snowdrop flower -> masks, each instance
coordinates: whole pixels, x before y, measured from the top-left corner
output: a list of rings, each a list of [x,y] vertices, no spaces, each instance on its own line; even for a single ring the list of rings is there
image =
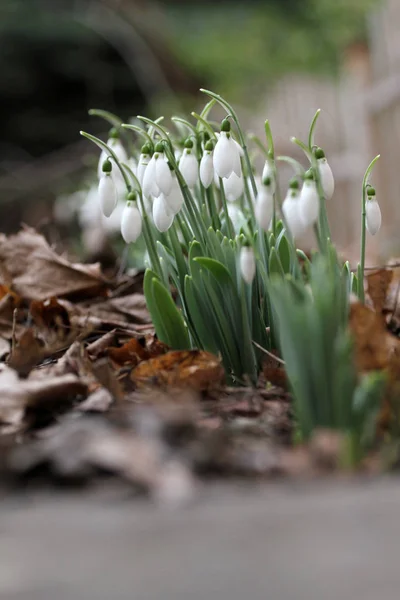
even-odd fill
[[[168,196],[165,196],[165,201],[170,211],[174,215],[178,213],[182,207],[184,202],[184,198],[176,176],[176,174],[173,170],[171,174],[172,180],[172,187],[170,192]]]
[[[223,119],[221,126],[221,130],[214,151],[213,162],[215,171],[218,177],[228,178],[233,172],[239,177],[241,176],[241,168],[240,157],[243,151],[239,144],[234,140],[230,132],[231,126],[228,119]]]
[[[375,189],[371,187],[367,189],[367,195],[368,195],[366,203],[366,226],[368,231],[371,235],[375,235],[379,230],[381,226],[381,213],[379,205],[375,197]]]
[[[99,182],[98,191],[98,195],[101,209],[105,217],[110,217],[116,206],[118,199],[117,190],[113,179],[111,175],[112,169],[112,164],[108,159],[103,163],[102,170],[103,172]]]
[[[200,164],[199,172],[201,184],[206,188],[210,186],[214,178],[213,153],[213,143],[210,141],[208,141],[205,146],[203,155]]]
[[[265,162],[262,173],[262,178],[261,176],[262,181],[269,180],[272,193],[275,193],[276,189],[276,184],[274,171],[271,163],[271,159],[268,158]]]
[[[304,234],[305,228],[299,214],[299,198],[300,194],[299,189],[299,185],[297,179],[293,179],[290,183],[288,191],[282,205],[282,211],[287,225],[292,236],[296,238]]]
[[[154,223],[157,228],[160,232],[164,232],[168,230],[172,224],[174,218],[174,214],[172,212],[169,208],[165,198],[162,193],[157,197],[155,199],[153,205],[153,217]]]
[[[136,205],[136,194],[132,192],[128,194],[128,200],[123,210],[121,221],[121,234],[125,242],[128,244],[136,241],[141,234],[142,226],[142,220],[141,215]]]
[[[244,280],[247,284],[251,284],[254,278],[256,270],[256,265],[253,248],[245,246],[241,248],[240,255],[240,268],[242,276]]]
[[[256,199],[255,212],[256,219],[259,225],[263,230],[268,231],[271,221],[273,214],[273,206],[274,202],[271,187],[267,179],[262,183]]]
[[[229,203],[227,206],[228,210],[228,215],[231,220],[235,233],[239,234],[241,230],[245,228],[247,224],[247,220],[242,211],[237,204],[233,203]]]
[[[231,175],[223,180],[223,185],[226,197],[229,202],[234,202],[243,194],[244,188],[244,182],[242,176],[238,177],[235,172],[232,172]]]
[[[179,168],[189,188],[194,188],[198,180],[198,162],[194,152],[193,146],[193,142],[191,139],[187,139],[185,143],[185,147],[182,155],[179,161]]]
[[[156,196],[162,193],[167,196],[170,192],[172,187],[172,177],[171,172],[164,154],[164,147],[162,143],[158,143],[155,148],[155,151],[145,171],[143,179],[143,192],[145,196],[151,195]]]
[[[107,144],[113,151],[117,157],[119,162],[127,162],[128,158],[127,154],[119,138],[118,132],[115,128],[111,128],[109,135],[109,139],[107,140]],[[109,152],[102,150],[99,160],[98,167],[98,177],[101,178],[102,174],[102,167],[104,162],[108,157]]]
[[[307,175],[302,188],[299,199],[299,212],[300,218],[305,228],[308,227],[316,222],[319,216],[319,198],[315,181],[311,172]]]
[[[143,185],[143,180],[146,169],[150,161],[151,157],[151,149],[149,143],[142,146],[136,173],[138,179],[141,186]]]
[[[325,199],[329,201],[333,196],[335,184],[333,174],[329,164],[325,156],[324,152],[321,148],[317,148],[314,152],[315,156],[317,160],[318,168],[319,173],[322,187],[324,192]]]

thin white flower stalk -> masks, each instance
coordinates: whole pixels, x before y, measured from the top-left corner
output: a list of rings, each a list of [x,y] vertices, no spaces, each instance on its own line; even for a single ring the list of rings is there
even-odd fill
[[[174,214],[169,208],[165,198],[162,192],[159,196],[154,199],[153,208],[153,220],[156,227],[160,232],[166,232],[171,226],[173,222],[174,218]]]
[[[330,166],[325,156],[324,152],[321,148],[317,148],[314,152],[315,157],[317,160],[317,164],[321,183],[325,198],[328,202],[332,198],[334,191],[335,186],[334,177]]]
[[[300,194],[299,189],[299,185],[297,179],[293,179],[291,182],[285,198],[282,204],[282,210],[286,223],[293,238],[298,238],[304,233],[306,229],[300,216],[299,205],[299,198]]]
[[[230,202],[236,202],[244,192],[244,182],[242,176],[238,177],[235,172],[232,172],[230,176],[222,180],[226,198]]]
[[[208,141],[205,146],[202,158],[201,158],[199,170],[200,181],[205,188],[208,188],[212,183],[214,179],[213,151],[213,143],[210,141]]]
[[[241,248],[240,255],[240,268],[243,279],[246,283],[250,285],[253,281],[255,276],[256,270],[256,263],[253,248],[245,246]]]
[[[375,196],[375,188],[369,187],[367,191],[367,199],[365,208],[366,212],[366,225],[368,232],[372,235],[376,235],[380,229],[382,220],[380,208]]]
[[[137,168],[136,174],[139,182],[142,187],[143,185],[143,180],[145,172],[149,163],[151,159],[151,149],[148,143],[142,146]]]
[[[231,126],[228,119],[224,119],[221,125],[221,129],[216,146],[215,146],[213,158],[214,168],[218,177],[227,178],[234,172],[239,178],[241,175],[241,164],[240,159],[243,152],[241,147],[233,138],[231,132]]]
[[[259,190],[256,200],[255,209],[255,213],[256,219],[259,225],[264,231],[268,231],[270,227],[271,222],[273,215],[274,204],[273,195],[270,185],[262,183]]]
[[[185,143],[185,147],[179,161],[179,168],[189,188],[193,189],[198,181],[199,173],[199,167],[198,163],[193,146],[193,142],[191,139],[187,139]]]
[[[128,196],[128,200],[123,210],[121,221],[121,234],[124,240],[127,244],[136,242],[140,235],[142,230],[142,218],[139,210],[136,204],[136,194],[131,192]]]
[[[305,228],[315,224],[317,222],[319,215],[319,207],[320,209],[319,198],[316,183],[311,172],[310,172],[304,181],[302,189],[300,193],[299,201],[299,212],[300,218]]]
[[[172,187],[170,193],[165,197],[165,201],[170,211],[175,215],[180,211],[184,203],[184,198],[175,173],[176,172],[172,171]]]
[[[101,209],[105,217],[110,217],[114,210],[117,204],[118,198],[117,190],[111,174],[112,172],[112,163],[107,159],[103,162],[102,169],[102,175],[99,182],[98,191],[98,196]]]

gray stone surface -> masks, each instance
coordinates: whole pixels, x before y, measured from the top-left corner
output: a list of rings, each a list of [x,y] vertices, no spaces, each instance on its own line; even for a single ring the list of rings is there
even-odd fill
[[[201,491],[195,502],[184,508],[161,508],[142,501],[92,495],[17,495],[4,498],[1,504],[0,523],[0,600],[129,600],[332,600],[336,599],[393,600],[400,598],[400,480],[387,479],[361,482],[290,484],[267,484],[257,487],[245,485],[211,486]]]

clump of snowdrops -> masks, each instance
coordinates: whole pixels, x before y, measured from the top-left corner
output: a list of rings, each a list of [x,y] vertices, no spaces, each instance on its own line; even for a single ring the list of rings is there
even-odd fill
[[[104,215],[111,216],[117,203],[116,185],[123,180],[126,188],[126,202],[121,221],[121,234],[127,244],[133,244],[143,234],[148,254],[148,265],[144,279],[144,292],[156,331],[160,339],[175,349],[200,348],[221,356],[228,382],[257,385],[263,361],[272,350],[279,349],[294,397],[299,436],[306,440],[316,427],[332,427],[349,434],[353,448],[360,448],[365,436],[365,427],[382,387],[382,378],[374,373],[360,379],[353,364],[352,343],[347,329],[349,298],[353,291],[363,302],[366,230],[373,235],[380,229],[381,217],[374,189],[368,181],[377,156],[369,165],[363,181],[361,209],[362,231],[359,270],[352,272],[348,263],[341,264],[331,240],[326,208],[334,193],[334,178],[323,149],[314,144],[314,136],[319,110],[312,121],[307,142],[292,138],[293,142],[301,147],[309,164],[307,170],[292,157],[276,157],[269,121],[265,122],[265,142],[254,136],[248,139],[232,106],[220,96],[208,90],[200,90],[210,98],[200,114],[192,113],[192,120],[172,117],[172,127],[165,127],[162,116],[155,121],[138,115],[136,124],[124,124],[114,115],[97,109],[90,112],[107,120],[113,125],[108,143],[82,132],[102,149],[99,164],[99,202]],[[295,169],[286,194],[282,198],[278,178],[279,161],[288,161]],[[310,257],[296,247],[296,240],[312,228],[315,232],[317,247]],[[210,120],[210,112],[217,102],[227,113],[221,124]],[[262,153],[264,165],[261,174],[256,174],[253,165],[254,153]]]

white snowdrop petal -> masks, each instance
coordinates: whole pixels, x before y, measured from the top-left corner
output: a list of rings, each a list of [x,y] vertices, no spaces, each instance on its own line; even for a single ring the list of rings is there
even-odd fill
[[[107,144],[113,151],[116,155],[119,162],[126,162],[128,159],[128,157],[124,147],[119,139],[114,138],[110,138],[107,142]]]
[[[308,227],[316,222],[319,216],[319,199],[315,181],[311,180],[305,180],[299,199],[299,211],[300,217],[303,223],[304,227]]]
[[[238,177],[234,171],[228,178],[223,179],[223,185],[226,197],[229,202],[234,202],[243,194],[244,188],[244,184],[243,177]]]
[[[98,190],[98,195],[101,209],[105,217],[110,217],[116,206],[117,202],[117,191],[114,182],[112,178],[109,174],[104,174],[101,178],[99,183]]]
[[[163,194],[161,194],[154,200],[153,207],[153,217],[154,223],[157,228],[160,232],[164,232],[168,230],[172,223],[174,218],[174,214],[169,210]]]
[[[178,213],[182,207],[184,202],[184,198],[175,173],[172,176],[172,186],[170,194],[168,196],[164,196],[164,199],[169,209],[174,215]]]
[[[253,249],[249,247],[242,247],[240,253],[240,267],[242,276],[244,280],[247,284],[251,284],[254,278],[256,270],[256,264]]]
[[[379,230],[381,226],[381,213],[379,205],[377,201],[375,199],[371,200],[367,200],[366,205],[366,226],[368,231],[371,235],[375,235]]]
[[[137,177],[141,186],[143,186],[143,180],[146,169],[150,161],[150,159],[149,155],[141,154],[140,156],[138,165],[137,170]]]
[[[285,199],[282,205],[282,211],[286,222],[290,232],[294,238],[297,238],[303,234],[306,229],[300,217],[299,210],[298,193],[293,191],[294,190],[289,190]]]
[[[214,150],[213,157],[213,162],[215,171],[218,177],[229,177],[233,170],[233,163],[235,156],[235,154],[238,155],[237,151],[232,154],[232,147],[230,143],[231,139],[228,139],[226,132],[221,132]]]
[[[330,166],[326,158],[318,159],[318,168],[320,176],[321,182],[325,197],[328,201],[332,198],[334,191],[335,184],[333,174]]]
[[[241,175],[241,169],[240,154],[237,149],[236,144],[238,143],[233,140],[231,140],[232,166],[232,170],[239,178]]]
[[[212,153],[208,151],[205,151],[200,162],[199,172],[201,184],[207,189],[211,184],[214,177],[214,173],[213,158]]]
[[[268,177],[270,180],[270,188],[272,193],[275,193],[276,187],[276,183],[273,170],[269,160],[266,160],[263,169],[261,179],[263,183]]]
[[[148,197],[151,195],[155,197],[159,196],[160,192],[159,188],[156,182],[156,160],[154,156],[153,156],[150,161],[145,170],[143,178],[142,188],[144,196]]]
[[[100,180],[103,174],[103,173],[102,169],[104,161],[107,159],[108,155],[106,151],[104,150],[102,150],[99,159],[99,161],[97,171],[98,177]]]
[[[179,168],[189,188],[193,188],[196,184],[198,179],[198,163],[196,158],[192,151],[186,148],[179,162]]]
[[[135,242],[141,234],[142,226],[142,219],[139,210],[132,202],[127,202],[123,210],[121,221],[121,234],[124,240],[127,244]]]
[[[244,151],[241,145],[235,140],[233,140],[234,143],[238,152],[240,157],[242,157],[244,155]]]
[[[158,187],[163,194],[167,195],[170,193],[172,186],[172,175],[169,167],[164,157],[163,153],[158,156],[156,160],[156,182]]]
[[[228,210],[228,215],[231,220],[235,233],[239,234],[241,229],[245,227],[247,223],[246,217],[244,215],[242,211],[237,204],[233,203],[229,203],[227,206]]]
[[[268,231],[271,221],[273,213],[273,195],[268,190],[264,189],[258,194],[255,207],[255,213],[256,219],[259,225],[263,230]]]

